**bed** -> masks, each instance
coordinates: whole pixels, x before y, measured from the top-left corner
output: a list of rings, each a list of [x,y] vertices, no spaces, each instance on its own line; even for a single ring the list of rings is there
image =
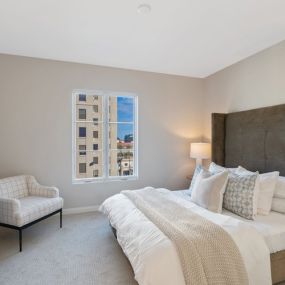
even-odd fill
[[[212,161],[227,167],[235,167],[242,165],[250,170],[257,170],[264,172],[275,170],[279,170],[281,175],[285,176],[285,105],[227,114],[212,114]],[[109,216],[110,223],[125,254],[128,258],[134,270],[136,280],[141,284],[156,285],[181,285],[185,285],[185,281],[177,252],[173,244],[127,197],[120,193],[106,200],[100,210]],[[259,217],[254,221],[248,221],[230,212],[224,210],[222,214],[213,213],[198,206],[191,202],[187,191],[174,191],[171,199],[223,228],[232,238],[238,246],[246,268],[249,284],[268,284],[275,283],[285,280],[285,215],[272,212],[269,216]]]
[[[285,176],[285,104],[273,106],[251,110],[225,114],[221,113],[212,113],[212,161],[220,165],[227,167],[234,167],[241,165],[246,168],[253,171],[257,170],[262,173],[278,170],[281,176]],[[282,245],[277,252],[271,252],[272,283],[277,283],[285,280],[285,244],[283,239]],[[284,228],[280,226],[280,231]],[[283,233],[279,233],[278,235],[283,235]]]

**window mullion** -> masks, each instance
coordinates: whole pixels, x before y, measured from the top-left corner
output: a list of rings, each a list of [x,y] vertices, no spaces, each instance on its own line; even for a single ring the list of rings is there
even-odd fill
[[[109,119],[109,104],[108,100],[109,96],[106,94],[104,94],[103,101],[103,131],[104,134],[103,139],[103,159],[104,163],[103,164],[103,168],[104,178],[108,178],[109,174],[109,163],[108,156],[109,136],[109,123],[108,125]]]

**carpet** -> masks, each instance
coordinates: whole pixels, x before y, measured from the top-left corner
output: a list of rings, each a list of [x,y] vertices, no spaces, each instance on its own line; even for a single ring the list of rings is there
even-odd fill
[[[87,285],[91,284],[102,285],[133,285],[137,284],[134,279],[132,269],[128,261],[114,237],[107,220],[102,214],[97,212],[93,213],[68,215],[63,216],[63,228],[59,229],[59,216],[54,216],[31,227],[23,231],[23,251],[18,253],[18,235],[17,231],[3,228],[0,228],[0,284],[3,285],[25,284],[30,285]]]

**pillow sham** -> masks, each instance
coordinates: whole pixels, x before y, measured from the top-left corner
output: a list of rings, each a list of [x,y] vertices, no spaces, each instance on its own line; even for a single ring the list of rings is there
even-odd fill
[[[281,198],[285,199],[285,177],[281,176],[280,176],[277,181],[276,188],[274,193],[274,197],[277,198]]]
[[[254,220],[256,215],[256,205],[255,201],[258,194],[258,187],[256,187],[256,183],[258,178],[258,173],[249,174],[243,173],[236,173],[230,172],[228,181],[226,189],[224,196],[224,202],[223,204],[224,208],[244,218]]]
[[[225,171],[214,174],[204,169],[201,169],[200,173],[197,175],[195,183],[192,191],[191,200],[198,205],[213,212],[220,213],[222,212],[223,197],[226,187],[228,179],[228,171]]]
[[[209,171],[213,173],[215,173],[225,171],[227,170],[231,172],[234,172],[238,170],[238,168],[226,168],[217,164],[213,162],[211,162],[209,167]]]
[[[203,168],[201,165],[197,165],[194,172],[191,182],[188,193],[191,197],[191,195],[193,188],[194,185],[197,177],[199,173],[200,173]]]
[[[273,198],[272,203],[272,211],[279,212],[283,214],[285,214],[285,199],[279,198]]]
[[[267,215],[270,213],[272,202],[273,196],[276,186],[279,175],[279,171],[275,171],[273,172],[259,174],[259,192],[257,202],[257,214],[263,215]],[[238,171],[240,172],[249,173],[253,173],[240,166],[239,165]]]

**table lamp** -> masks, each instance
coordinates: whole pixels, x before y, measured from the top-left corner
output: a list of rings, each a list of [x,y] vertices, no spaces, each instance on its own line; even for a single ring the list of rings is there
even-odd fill
[[[196,160],[196,166],[198,165],[202,165],[202,159],[209,159],[211,156],[211,144],[209,143],[191,143],[190,146],[190,158],[195,158]]]

